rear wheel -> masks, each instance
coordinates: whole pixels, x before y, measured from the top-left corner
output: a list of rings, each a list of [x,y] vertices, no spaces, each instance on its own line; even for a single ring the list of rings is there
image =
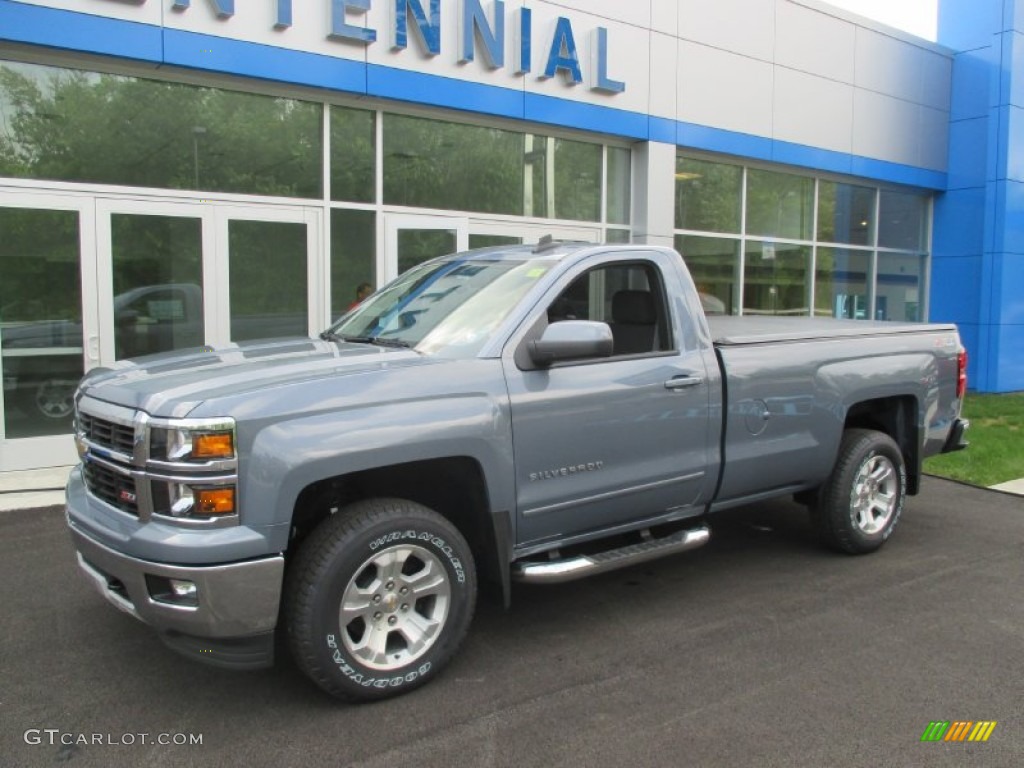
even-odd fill
[[[815,512],[819,534],[823,543],[837,550],[853,554],[861,554],[876,550],[889,538],[899,521],[906,500],[906,470],[904,458],[898,445],[885,433],[866,429],[849,429],[843,435],[836,463],[829,478],[820,489]]]
[[[323,689],[336,696],[356,700],[381,699],[411,690],[435,676],[454,655],[468,628],[475,607],[476,585],[472,555],[463,537],[449,521],[424,506],[406,500],[378,499],[356,503],[325,520],[305,541],[288,577],[286,619],[292,652],[300,668]]]

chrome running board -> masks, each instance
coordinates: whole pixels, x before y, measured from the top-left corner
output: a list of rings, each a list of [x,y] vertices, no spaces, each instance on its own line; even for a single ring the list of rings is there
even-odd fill
[[[516,581],[534,584],[550,584],[566,582],[622,568],[693,549],[706,544],[710,538],[709,527],[702,526],[698,528],[679,531],[668,536],[593,554],[545,561],[521,561],[513,564],[512,576]]]

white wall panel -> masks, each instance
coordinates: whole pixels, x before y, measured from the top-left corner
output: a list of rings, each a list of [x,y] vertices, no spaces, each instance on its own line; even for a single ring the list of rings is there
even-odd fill
[[[776,11],[776,64],[850,84],[854,82],[855,27],[853,23],[783,0],[777,0]]]
[[[948,112],[951,108],[952,58],[922,49],[921,54],[922,75],[921,92],[919,98],[920,103],[927,107]]]
[[[920,140],[919,106],[904,100],[861,89],[854,89],[853,154],[894,162],[914,165],[921,153],[918,146]]]
[[[98,2],[98,0],[18,0],[30,5],[35,5],[136,22],[157,25],[161,23],[163,11],[160,3],[154,2],[145,3],[140,5],[128,2]]]
[[[949,112],[931,109],[924,106],[919,106],[919,139],[918,144],[919,154],[914,164],[936,170],[945,171],[948,161],[949,123]]]
[[[856,71],[855,86],[909,101],[917,102],[921,96],[922,62],[924,50],[867,28],[857,28],[855,61]]]
[[[619,0],[552,0],[549,5],[561,6],[566,10],[572,11],[569,15],[575,18],[577,12],[582,12],[612,20],[624,22],[647,29],[651,29],[651,12],[649,0],[626,2]],[[537,2],[531,2],[527,5],[536,6]]]
[[[780,67],[775,72],[774,111],[774,138],[786,141],[847,153],[851,152],[853,140],[853,86]]]
[[[679,120],[762,136],[771,136],[773,77],[773,65],[754,59],[682,40],[679,47],[678,115]]]
[[[651,29],[660,32],[674,36],[677,35],[679,15],[679,0],[651,0]]]
[[[774,52],[774,0],[679,0],[679,34],[682,39],[768,61],[772,59]]]
[[[677,115],[678,81],[678,68],[677,63],[679,42],[675,36],[650,33],[650,59],[651,63],[650,82],[649,113],[655,116],[675,120]]]

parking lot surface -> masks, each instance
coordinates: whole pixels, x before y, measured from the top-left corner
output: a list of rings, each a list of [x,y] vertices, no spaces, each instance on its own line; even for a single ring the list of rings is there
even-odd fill
[[[835,555],[816,546],[804,509],[785,500],[744,508],[712,520],[712,542],[701,550],[575,583],[551,587],[515,587],[510,612],[484,598],[461,654],[436,682],[398,700],[359,706],[335,702],[301,677],[287,659],[268,672],[237,673],[203,667],[166,650],[149,629],[109,607],[79,575],[60,508],[0,513],[0,570],[4,604],[0,766],[21,766],[447,766],[1021,766],[1024,754],[1024,499],[926,477],[921,495],[911,499],[892,541],[874,556]],[[987,743],[920,741],[931,721],[996,721]]]

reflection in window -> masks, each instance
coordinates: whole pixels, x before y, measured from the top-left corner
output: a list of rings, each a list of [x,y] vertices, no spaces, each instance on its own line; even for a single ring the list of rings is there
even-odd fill
[[[305,336],[308,332],[307,259],[307,225],[300,223],[231,220],[229,224],[229,265],[230,325],[231,341],[238,341],[298,335]]]
[[[918,251],[925,249],[925,229],[927,218],[927,198],[923,196],[882,189],[880,201],[879,246]]]
[[[615,147],[607,147],[607,202],[606,219],[608,224],[630,224],[631,188],[631,151],[625,148]]]
[[[713,232],[740,233],[743,170],[739,166],[716,163],[677,156],[676,167],[676,202],[675,225],[677,229],[698,230]]]
[[[813,232],[813,205],[814,179],[795,175],[755,169],[748,171],[747,206],[747,233],[752,235],[805,240],[810,240]]]
[[[870,246],[874,243],[875,192],[874,188],[824,181],[819,182],[818,239],[822,241]]]
[[[740,240],[691,236],[675,236],[675,249],[680,252],[697,288],[704,311],[708,314],[739,314],[739,277],[738,273]]]
[[[759,241],[747,241],[745,252],[743,304],[745,314],[794,315],[808,315],[807,285],[811,253],[811,247],[807,246]]]
[[[880,253],[878,259],[878,274],[875,319],[901,321],[918,321],[923,319],[924,272],[925,260],[921,255],[907,255]]]
[[[331,134],[331,199],[339,201],[374,203],[375,187],[375,114],[369,111],[330,106]]]
[[[52,211],[0,207],[0,353],[2,357],[3,387],[0,393],[4,403],[2,436],[11,439],[70,433],[74,390],[83,373],[83,345],[81,315],[80,244],[78,213],[71,211]]]
[[[819,247],[817,253],[815,280],[815,315],[852,319],[870,319],[870,299],[869,295],[871,252]]]
[[[372,211],[331,209],[331,318],[338,318],[358,301],[357,294],[360,286],[368,284],[375,289],[375,252],[376,246],[375,215]]]
[[[202,220],[198,218],[127,214],[111,214],[115,337],[115,358],[122,359],[203,345],[205,337],[203,307],[202,267]]]
[[[398,272],[402,274],[417,265],[439,256],[451,254],[457,251],[457,234],[456,230],[434,229],[409,229],[399,229],[397,238],[398,254]]]
[[[290,99],[262,96],[219,89],[35,65],[0,62],[0,103],[5,105],[7,137],[0,139],[0,176],[177,189],[185,189],[309,198],[320,197],[322,172],[321,105]]]

